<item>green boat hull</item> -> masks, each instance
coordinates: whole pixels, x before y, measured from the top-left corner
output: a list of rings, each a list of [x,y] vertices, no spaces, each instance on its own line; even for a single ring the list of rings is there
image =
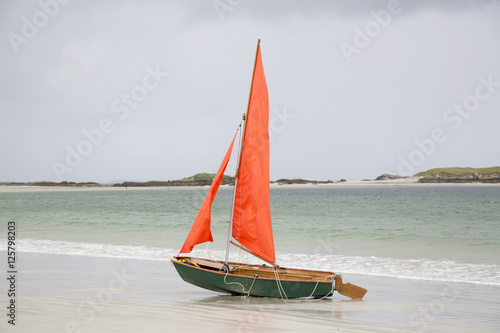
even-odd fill
[[[224,272],[211,269],[202,268],[185,262],[181,262],[174,257],[171,261],[183,280],[199,287],[213,291],[235,295],[244,295],[262,297],[285,298],[319,298],[331,296],[333,293],[334,280],[324,281],[278,280],[275,278],[265,278],[259,277],[258,269],[253,277],[240,275],[231,273],[227,274]]]

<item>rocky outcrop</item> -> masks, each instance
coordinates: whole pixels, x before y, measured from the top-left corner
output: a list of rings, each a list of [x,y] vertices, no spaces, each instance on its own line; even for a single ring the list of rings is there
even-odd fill
[[[393,175],[385,173],[375,179],[375,180],[379,181],[380,180],[391,180],[403,178],[401,176],[397,175]]]
[[[482,175],[475,173],[469,175],[463,176],[441,176],[437,174],[436,175],[428,176],[421,177],[418,181],[420,183],[500,183],[500,174]]]
[[[111,185],[114,187],[155,187],[178,186],[208,186],[212,184],[213,179],[201,179],[197,180],[181,179],[183,180],[163,181],[159,181],[137,182],[128,182],[118,183]],[[233,177],[226,177],[221,180],[221,185],[234,185],[234,181]]]
[[[281,185],[302,184],[327,184],[332,183],[334,182],[330,180],[324,181],[306,180],[299,178],[295,178],[293,179],[279,179],[275,181],[272,181],[269,183]]]

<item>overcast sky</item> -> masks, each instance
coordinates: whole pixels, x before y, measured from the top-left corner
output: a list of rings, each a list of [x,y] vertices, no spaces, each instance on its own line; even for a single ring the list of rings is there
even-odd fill
[[[0,0],[0,181],[74,181],[173,180],[201,172],[216,172],[246,108],[257,39],[261,39],[262,57],[269,90],[271,134],[271,178],[341,179],[356,180],[376,177],[385,172],[406,175],[436,167],[457,166],[486,167],[500,164],[500,1],[266,1],[233,0],[197,1],[74,1],[62,0],[18,1]]]

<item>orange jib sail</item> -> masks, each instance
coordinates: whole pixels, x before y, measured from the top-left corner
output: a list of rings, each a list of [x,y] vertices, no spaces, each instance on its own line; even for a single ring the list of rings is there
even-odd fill
[[[232,236],[242,245],[264,259],[272,263],[276,262],[269,203],[269,134],[268,130],[269,114],[268,92],[261,57],[260,46],[258,46],[246,120],[244,136],[242,143],[236,190],[234,198]]]
[[[210,227],[211,223],[211,206],[219,187],[229,160],[230,159],[232,150],[236,136],[236,133],[217,173],[207,194],[187,237],[179,253],[190,253],[195,245],[208,241],[212,242],[213,240]]]

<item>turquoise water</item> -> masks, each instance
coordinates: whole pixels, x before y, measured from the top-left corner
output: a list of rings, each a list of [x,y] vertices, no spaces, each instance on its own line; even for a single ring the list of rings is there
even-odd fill
[[[329,186],[280,187],[271,189],[271,210],[278,263],[283,265],[324,269],[346,272],[410,278],[448,280],[500,285],[500,186],[463,186],[369,186],[351,187]],[[25,192],[0,193],[0,220],[5,221],[5,230],[0,233],[0,245],[5,248],[6,221],[16,220],[19,243],[18,251],[154,259],[167,259],[179,250],[209,188],[185,188],[75,191]],[[212,230],[215,240],[210,246],[210,256],[223,257],[233,188],[225,187],[220,189],[212,209]],[[206,244],[196,246],[195,255],[207,256]],[[231,255],[240,255],[235,248]]]

